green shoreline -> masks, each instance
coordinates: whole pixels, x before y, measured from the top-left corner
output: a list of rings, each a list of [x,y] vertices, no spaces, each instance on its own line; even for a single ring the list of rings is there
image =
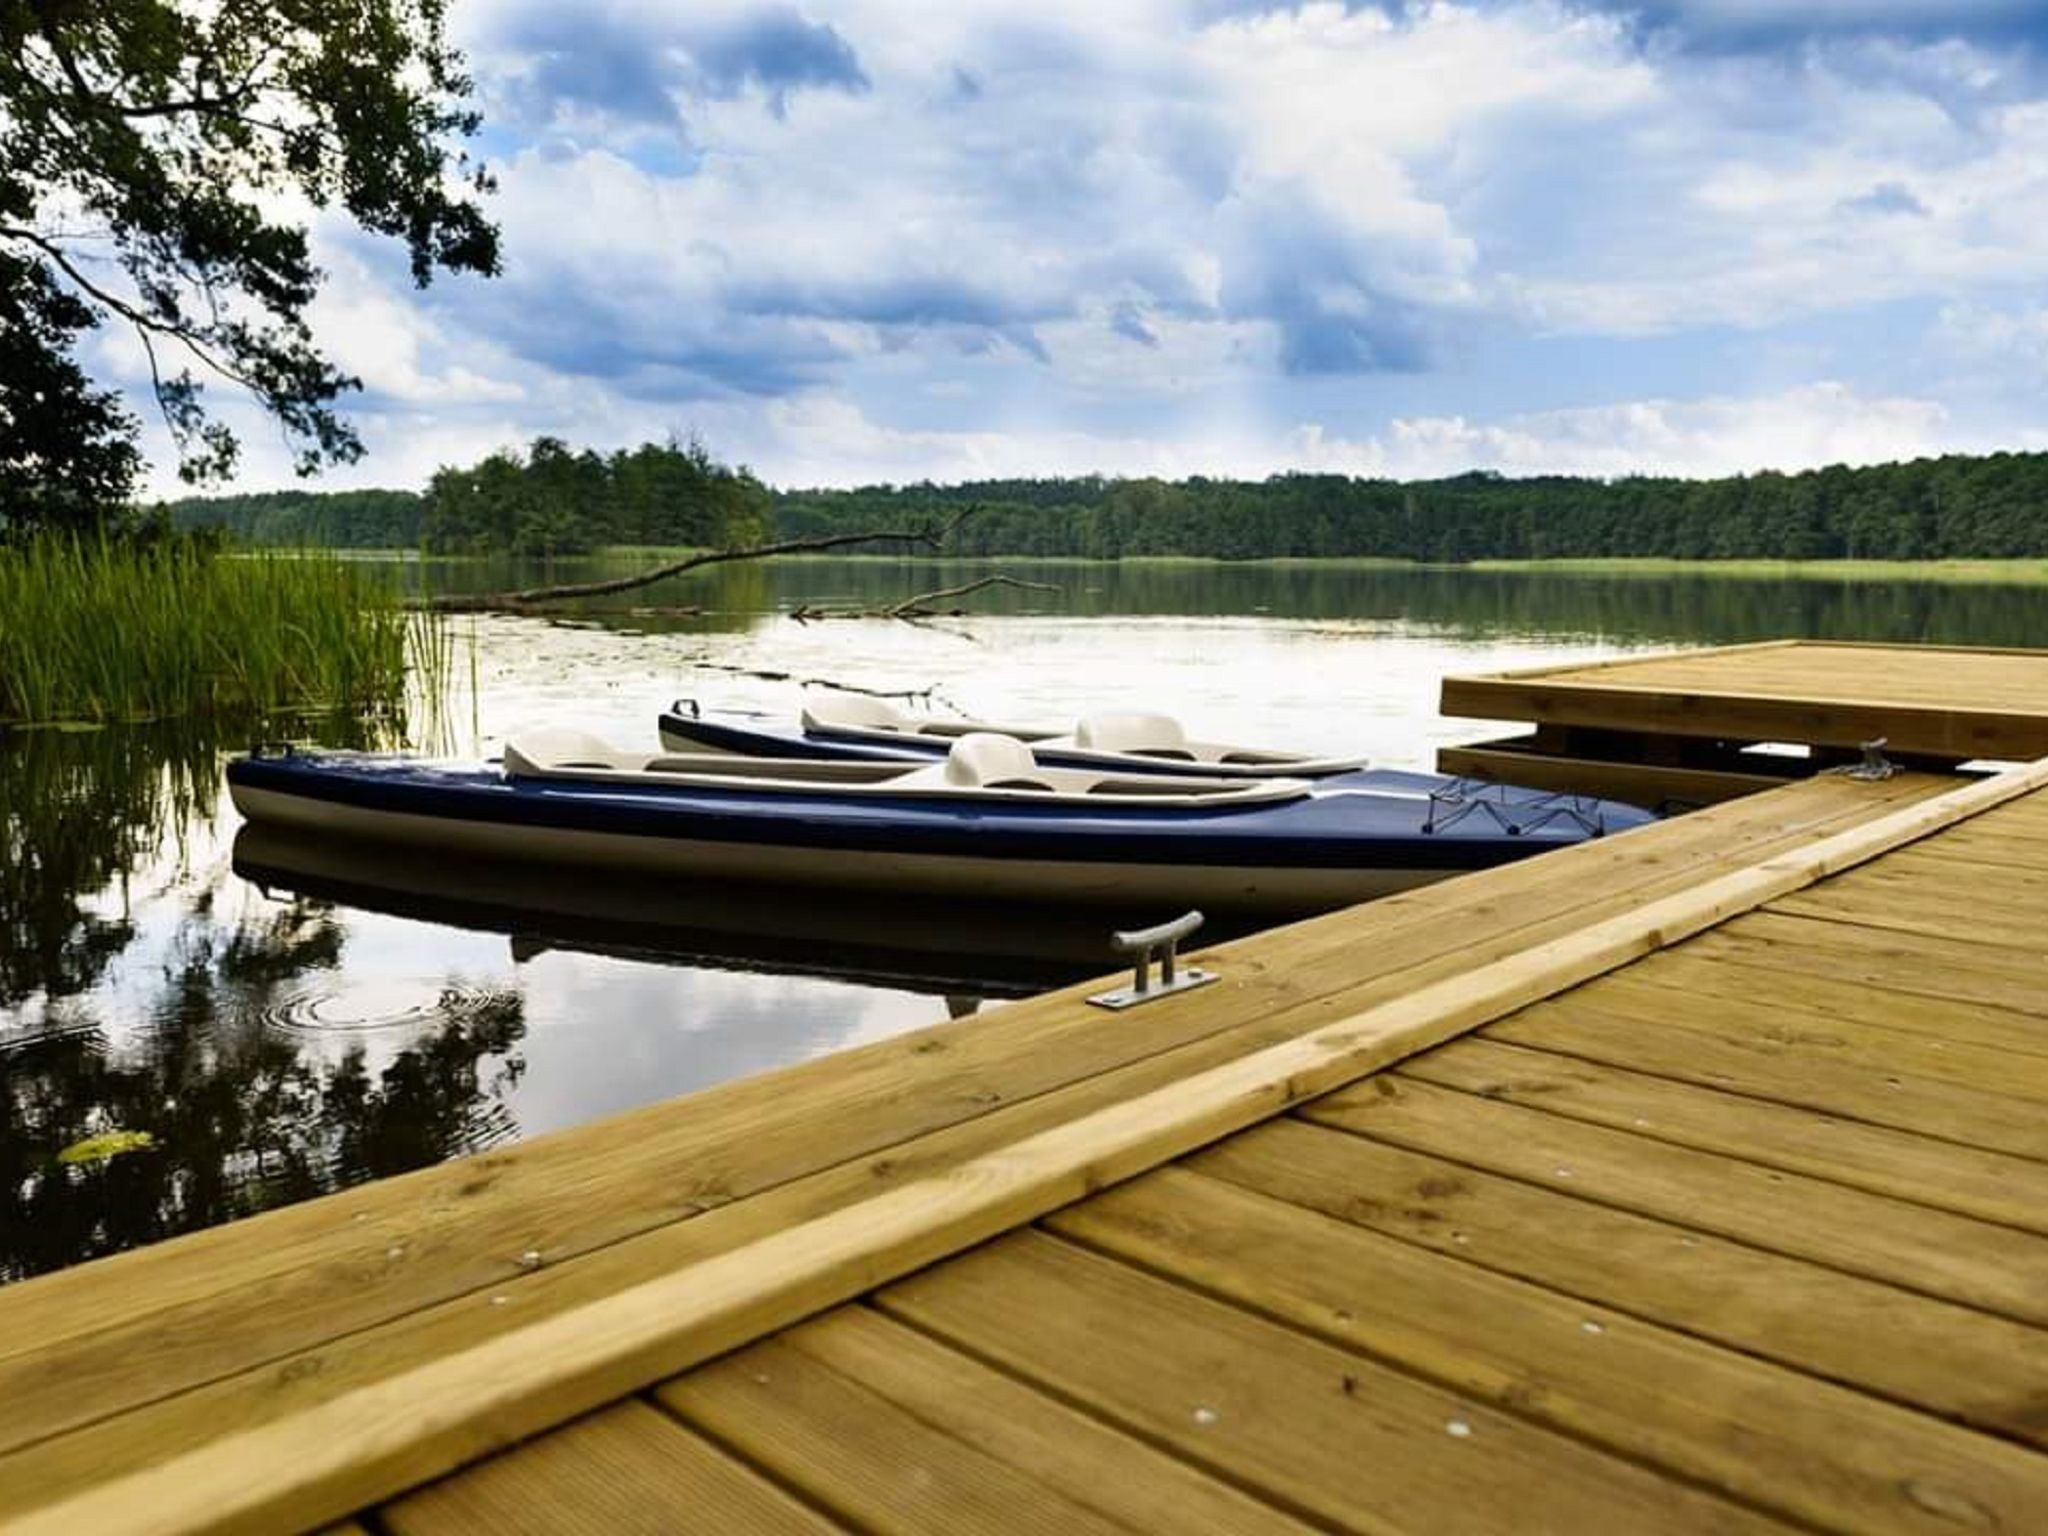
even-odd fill
[[[1148,567],[1370,569],[1635,578],[1687,576],[1760,580],[1893,581],[2011,584],[2048,583],[2048,559],[2033,558],[1908,561],[1834,559],[1806,561],[1744,559],[1689,560],[1648,557],[1572,558],[1527,560],[1481,559],[1463,563],[1425,562],[1362,556],[1278,557],[1232,560],[1190,555],[1141,555],[1112,560],[1074,556],[1000,555],[953,556],[912,553],[850,552],[827,554],[791,554],[773,557],[777,564],[847,563],[1040,567]],[[348,559],[405,559],[454,564],[533,559],[496,554],[430,554],[404,549],[341,549],[325,551]],[[604,546],[589,552],[554,557],[563,563],[642,559],[652,562],[677,559],[702,551],[679,547]]]

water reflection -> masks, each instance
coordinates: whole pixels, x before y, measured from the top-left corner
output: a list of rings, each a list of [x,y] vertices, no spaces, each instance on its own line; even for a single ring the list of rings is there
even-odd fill
[[[1096,974],[1105,969],[1107,919],[1096,913],[1009,904],[805,891],[726,882],[694,888],[673,880],[613,872],[594,878],[561,869],[476,859],[457,860],[245,826],[235,838],[234,870],[269,891],[298,893],[451,928],[504,934],[514,958],[524,962],[554,951],[656,960],[751,973],[821,977],[944,997],[981,999],[1030,995]],[[1133,911],[1133,923],[1176,914]],[[1205,939],[1233,931],[1212,925]]]
[[[0,1008],[14,1008],[35,997],[68,997],[88,988],[134,935],[127,910],[97,899],[183,832],[198,806],[212,803],[216,755],[211,742],[196,732],[141,727],[72,733],[50,730],[18,733],[0,745],[0,912]]]
[[[220,791],[220,758],[260,737],[379,747],[385,738],[358,721],[319,719],[0,734],[0,1281],[32,1273],[961,1014],[998,1000],[1113,969],[1103,930],[1172,914],[1082,916],[568,877],[241,835]],[[1610,655],[1630,645],[1784,636],[2028,646],[2048,638],[2048,586],[1628,578],[1326,566],[1042,566],[1061,594],[990,593],[986,617],[928,625],[790,620],[796,602],[878,606],[991,568],[872,560],[724,569],[585,610],[576,628],[514,617],[460,621],[454,714],[413,737],[461,753],[492,749],[516,726],[546,719],[652,745],[655,710],[679,693],[787,714],[798,690],[742,675],[751,668],[918,689],[985,716],[1066,718],[1107,701],[1167,704],[1213,735],[1367,754],[1389,766],[1427,766],[1437,744],[1495,730],[1434,715],[1441,674]],[[509,586],[622,571],[637,561],[422,568],[411,575],[441,588]],[[131,1133],[112,1156],[62,1155],[106,1133]]]
[[[0,1055],[0,1279],[19,1278],[495,1144],[517,1134],[503,1098],[521,1072],[522,1002],[516,992],[498,989],[460,998],[378,1064],[361,1042],[328,1057],[273,1027],[280,991],[304,973],[332,965],[342,942],[340,922],[322,903],[292,903],[261,924],[218,934],[203,913],[194,913],[146,1003],[151,1025],[137,1037],[119,1040],[88,1011],[59,1004],[41,1029]],[[66,1158],[66,1150],[112,1131],[148,1139],[111,1157]]]
[[[652,588],[579,604],[575,611],[604,618],[609,628],[712,634],[743,628],[759,613],[809,606],[873,608],[999,570],[1024,574],[1060,588],[1055,595],[999,589],[976,594],[971,603],[976,614],[1155,615],[1235,615],[1435,627],[1461,636],[1596,636],[1643,642],[1730,643],[1779,637],[2016,646],[2043,644],[2048,584],[2027,582],[1728,576],[1701,573],[1621,574],[1387,566],[1340,562],[1259,564],[918,561],[873,557],[860,560],[798,559],[757,566],[714,567]],[[610,554],[546,562],[408,562],[404,568],[438,590],[473,591],[620,576],[656,563],[639,557]]]

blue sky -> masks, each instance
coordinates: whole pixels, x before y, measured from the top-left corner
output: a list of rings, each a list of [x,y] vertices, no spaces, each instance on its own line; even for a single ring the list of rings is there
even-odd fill
[[[1709,474],[2048,444],[2048,5],[1989,0],[1481,0],[1270,7],[1244,0],[1003,3],[455,0],[454,25],[477,78],[505,243],[506,275],[412,290],[397,254],[338,222],[316,226],[331,285],[315,313],[319,336],[369,387],[353,408],[372,455],[329,483],[419,485],[433,468],[546,432],[606,448],[682,430],[783,485],[1062,473],[1258,475],[1295,468],[1407,477],[1464,471]],[[247,485],[290,483],[274,432],[250,428]]]

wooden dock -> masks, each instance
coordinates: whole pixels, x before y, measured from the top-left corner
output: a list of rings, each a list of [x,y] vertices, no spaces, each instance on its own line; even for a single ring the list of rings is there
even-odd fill
[[[1082,987],[0,1290],[0,1530],[17,1533],[341,1530],[399,1533],[602,1531],[2048,1531],[2048,761],[1994,778],[1818,776],[1645,829],[1207,950],[1222,983],[1113,1016],[1083,1006]]]
[[[1795,641],[1773,642],[1444,679],[1441,708],[1446,715],[1528,722],[1534,734],[1442,750],[1438,764],[1443,771],[1654,802],[1673,799],[1707,804],[1753,792],[1856,758],[1862,743],[1882,738],[1891,758],[1938,771],[1971,760],[2028,761],[2048,754],[2048,651],[2002,651]],[[1760,754],[1752,749],[1768,743],[1810,748],[1810,755]]]

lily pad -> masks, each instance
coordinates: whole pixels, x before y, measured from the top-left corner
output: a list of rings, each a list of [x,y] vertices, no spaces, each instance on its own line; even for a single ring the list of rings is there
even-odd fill
[[[154,1139],[149,1132],[114,1130],[87,1137],[71,1144],[58,1153],[58,1162],[68,1165],[106,1162],[120,1155],[153,1147]]]

